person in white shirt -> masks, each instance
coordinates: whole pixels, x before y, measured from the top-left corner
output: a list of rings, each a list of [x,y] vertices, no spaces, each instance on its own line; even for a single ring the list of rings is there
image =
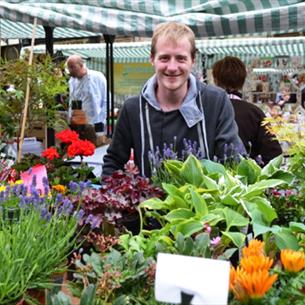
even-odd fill
[[[72,102],[77,101],[81,101],[81,108],[84,112],[86,116],[86,120],[88,124],[94,125],[96,132],[103,132],[106,121],[107,110],[107,84],[106,79],[103,73],[98,71],[90,70],[86,67],[84,60],[78,55],[71,55],[67,60],[66,64],[71,77],[69,81],[69,91],[70,109],[72,106]]]

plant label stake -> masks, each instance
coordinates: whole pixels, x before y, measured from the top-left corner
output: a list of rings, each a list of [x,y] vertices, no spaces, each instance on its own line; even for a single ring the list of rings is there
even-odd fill
[[[25,101],[22,119],[21,131],[19,141],[17,144],[18,146],[18,155],[17,162],[21,162],[22,151],[22,147],[24,139],[25,127],[27,118],[27,114],[29,101],[30,87],[31,80],[28,76],[27,81],[26,92]],[[33,28],[32,35],[31,46],[29,60],[29,66],[33,65],[32,64],[33,56],[33,51],[35,39],[37,23],[37,18],[34,18]]]

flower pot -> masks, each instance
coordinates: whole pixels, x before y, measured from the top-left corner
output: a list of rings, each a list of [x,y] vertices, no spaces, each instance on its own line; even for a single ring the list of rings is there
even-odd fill
[[[41,289],[36,288],[32,289],[28,289],[27,291],[27,294],[29,297],[37,302],[37,304],[45,305],[46,303],[46,296],[45,289]],[[24,305],[31,305],[25,301],[23,304]]]

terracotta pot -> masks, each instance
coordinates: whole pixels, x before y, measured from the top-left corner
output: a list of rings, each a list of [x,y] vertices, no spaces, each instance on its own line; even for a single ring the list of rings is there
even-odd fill
[[[27,294],[32,298],[38,301],[39,304],[44,305],[46,304],[45,291],[44,289],[28,289]],[[23,305],[30,305],[26,302],[24,302]]]

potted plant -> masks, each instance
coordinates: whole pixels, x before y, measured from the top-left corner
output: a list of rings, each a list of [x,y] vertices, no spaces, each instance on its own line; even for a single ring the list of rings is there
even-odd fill
[[[62,95],[67,95],[67,78],[59,72],[64,68],[55,64],[48,55],[43,58],[35,57],[32,66],[29,66],[25,58],[13,61],[2,62],[0,70],[0,118],[1,126],[0,133],[3,139],[9,140],[13,137],[18,137],[20,132],[21,123],[24,106],[24,99],[26,94],[27,80],[29,77],[31,79],[30,86],[30,93],[27,126],[33,122],[41,122],[48,127],[52,127],[56,129],[67,126],[67,122],[59,116],[58,110],[67,109],[67,105],[59,104],[55,97],[59,94]]]
[[[1,265],[0,282],[0,304],[11,304],[23,298],[27,299],[27,289],[42,288],[47,288],[51,286],[51,276],[54,272],[63,271],[66,267],[66,260],[69,254],[77,245],[76,243],[79,230],[79,221],[82,214],[80,210],[76,210],[68,198],[50,191],[47,183],[45,183],[45,195],[38,192],[33,184],[30,189],[21,184],[5,186],[0,192],[0,261]],[[9,215],[9,210],[13,207],[13,215]]]

